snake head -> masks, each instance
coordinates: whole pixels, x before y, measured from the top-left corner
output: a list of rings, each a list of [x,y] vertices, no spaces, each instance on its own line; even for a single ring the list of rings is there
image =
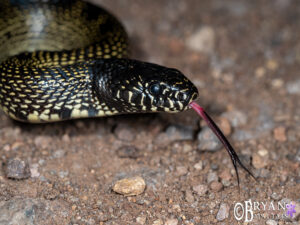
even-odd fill
[[[96,90],[99,100],[104,100],[109,107],[114,109],[120,113],[154,112],[176,112],[183,111],[189,108],[189,104],[198,96],[197,88],[178,70],[140,61],[128,59],[106,59],[105,61],[98,65],[99,74],[95,70],[96,77],[95,82]]]

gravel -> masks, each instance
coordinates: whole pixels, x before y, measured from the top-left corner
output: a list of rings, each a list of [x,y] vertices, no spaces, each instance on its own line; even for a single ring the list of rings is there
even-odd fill
[[[286,89],[289,94],[300,94],[300,79],[297,79],[299,80],[288,82],[286,85]]]
[[[66,204],[62,201],[55,200],[51,201],[46,200],[42,199],[22,198],[13,198],[8,201],[4,201],[0,202],[0,225],[12,225],[16,224],[21,225],[51,224],[67,224],[67,222],[70,218],[70,211]]]
[[[165,223],[165,225],[177,225],[178,224],[178,220],[176,219],[167,219]]]
[[[200,185],[193,186],[193,191],[199,195],[200,196],[204,196],[208,191],[208,186],[203,184],[198,184]]]
[[[229,205],[225,203],[221,203],[220,207],[217,214],[216,218],[218,221],[222,221],[229,217],[229,209],[230,209]]]
[[[207,176],[207,183],[210,183],[214,181],[218,181],[218,176],[216,172],[209,172]]]

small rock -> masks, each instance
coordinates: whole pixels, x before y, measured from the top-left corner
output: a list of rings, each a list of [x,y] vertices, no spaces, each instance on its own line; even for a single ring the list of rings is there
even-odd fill
[[[197,193],[199,196],[203,196],[207,193],[208,189],[207,185],[205,185],[199,184],[201,185],[193,186],[193,191]]]
[[[204,26],[201,28],[193,34],[187,39],[186,44],[189,48],[199,52],[210,54],[212,53],[214,48],[215,42],[215,32],[213,28],[209,26]]]
[[[274,220],[270,219],[266,221],[266,224],[269,225],[277,225],[278,223]]]
[[[219,175],[219,176],[222,180],[229,181],[232,177],[231,172],[230,174],[230,170],[226,169],[224,169]]]
[[[277,61],[273,59],[271,59],[266,62],[266,67],[270,70],[271,70],[275,71],[278,67],[279,66]]]
[[[139,224],[145,224],[146,222],[147,217],[145,215],[141,215],[143,216],[140,216],[136,218],[136,222]]]
[[[286,128],[284,127],[278,127],[274,129],[274,137],[277,141],[284,142],[287,140],[286,133]]]
[[[177,225],[178,224],[178,220],[176,219],[167,219],[165,223],[165,225]]]
[[[171,125],[166,129],[166,133],[171,140],[172,141],[178,141],[189,140],[193,140],[194,135],[194,131],[192,127],[185,126],[175,124],[177,125]]]
[[[37,147],[42,149],[46,149],[47,147],[51,146],[52,142],[51,138],[47,136],[37,136],[36,138],[35,136],[34,142],[36,146]]]
[[[240,111],[232,111],[228,112],[222,113],[221,117],[227,118],[230,122],[233,127],[238,127],[246,124],[248,119],[246,114]]]
[[[39,174],[38,169],[39,164],[33,164],[32,166],[31,164],[30,170],[31,176],[32,178],[36,178],[40,176],[40,172]]]
[[[121,158],[130,158],[134,159],[138,158],[141,154],[139,149],[134,146],[124,146],[120,147],[117,151],[117,155]]]
[[[187,174],[188,173],[188,169],[186,167],[182,166],[178,166],[177,168],[176,166],[176,175],[178,176],[182,176]]]
[[[163,221],[160,219],[156,219],[158,220],[153,221],[152,225],[163,225]]]
[[[275,200],[279,200],[281,198],[280,195],[279,195],[275,192],[274,191],[271,195],[271,198]]]
[[[260,172],[259,177],[264,178],[269,178],[270,176],[270,171],[267,169],[263,168],[259,170],[261,171]]]
[[[222,221],[227,218],[228,218],[229,214],[229,209],[230,209],[229,205],[225,203],[221,203],[219,210],[217,214],[216,218],[218,221]]]
[[[209,172],[207,176],[207,183],[211,183],[213,181],[218,181],[218,176],[216,172]]]
[[[199,132],[197,137],[198,141],[198,148],[199,150],[208,151],[216,151],[222,148],[222,144],[216,136],[211,130],[210,128],[206,127]]]
[[[194,165],[194,168],[197,170],[202,170],[203,168],[203,163],[204,162],[200,161]]]
[[[132,178],[127,178],[117,181],[113,187],[113,191],[114,191],[117,193],[127,196],[131,196],[138,195],[144,192],[146,185],[144,179],[141,177],[130,177]]]
[[[216,181],[212,181],[214,182],[211,182],[210,187],[212,191],[217,192],[221,191],[223,187],[222,183]]]
[[[186,190],[185,193],[185,198],[187,202],[192,203],[194,202],[194,197],[191,191],[190,190]]]
[[[53,153],[53,157],[56,158],[61,158],[65,155],[65,151],[61,149],[59,150],[58,150]]]
[[[122,124],[119,124],[116,128],[114,132],[116,136],[119,140],[128,141],[129,141],[129,142],[134,140],[135,134],[134,130],[128,125],[126,124],[120,123]]]
[[[284,82],[282,79],[278,78],[275,79],[274,78],[271,82],[272,87],[275,88],[279,89],[280,88],[283,86]]]
[[[30,171],[29,164],[23,160],[16,158],[8,160],[8,161],[5,167],[6,176],[9,178],[18,179],[24,179],[29,178],[31,174]]]
[[[220,128],[223,132],[225,136],[229,136],[231,134],[232,128],[231,130],[231,125],[228,119],[224,117],[220,117],[219,121],[218,119],[218,124]]]
[[[300,94],[300,79],[297,79],[299,80],[289,82],[288,84],[287,82],[286,89],[289,94]]]
[[[252,131],[245,130],[237,129],[239,130],[235,130],[232,136],[233,140],[238,141],[245,141],[254,139],[258,136]]]
[[[296,162],[300,162],[300,148],[299,148],[296,154],[295,160]]]
[[[216,164],[212,163],[210,167],[211,169],[216,171],[216,169],[217,171],[219,167],[218,164]]]
[[[260,169],[266,167],[268,164],[268,157],[266,156],[261,156],[260,154],[256,153],[254,153],[252,157],[252,164],[256,169]]]
[[[264,76],[266,72],[265,68],[263,67],[260,67],[256,68],[255,72],[255,76],[258,78],[260,78]]]

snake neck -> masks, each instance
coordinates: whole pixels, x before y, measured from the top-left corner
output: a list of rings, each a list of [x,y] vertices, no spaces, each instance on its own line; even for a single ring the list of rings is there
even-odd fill
[[[110,59],[103,59],[97,60],[91,63],[90,69],[93,75],[92,82],[93,91],[94,95],[98,100],[100,102],[110,109],[112,114],[118,114],[134,112],[138,112],[138,108],[131,104],[130,100],[125,96],[121,94],[120,90],[128,88],[120,81],[130,80],[126,76],[131,75],[128,72],[128,65],[136,60],[126,59],[122,59],[112,58]]]

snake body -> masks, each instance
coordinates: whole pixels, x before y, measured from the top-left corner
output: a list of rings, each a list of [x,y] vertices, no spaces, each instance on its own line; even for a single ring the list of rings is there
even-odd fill
[[[198,96],[197,88],[178,70],[169,68],[128,58],[128,38],[125,30],[119,21],[107,11],[91,4],[80,0],[2,0],[0,5],[0,105],[3,111],[13,119],[28,122],[50,122],[71,119],[104,116],[127,113],[156,112],[162,111],[171,112],[182,111],[189,108],[188,104]]]

